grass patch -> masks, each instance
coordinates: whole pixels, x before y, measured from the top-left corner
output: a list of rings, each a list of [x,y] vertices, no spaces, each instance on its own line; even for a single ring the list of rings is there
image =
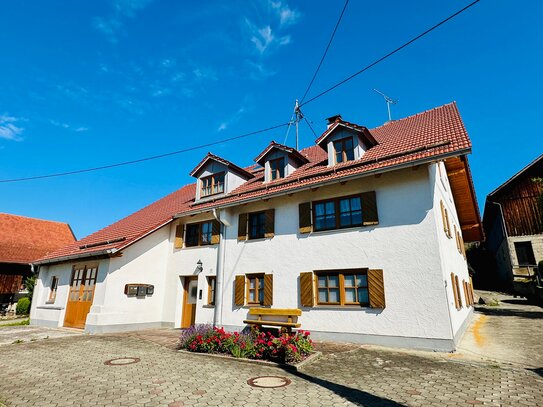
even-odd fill
[[[21,326],[29,325],[29,320],[28,318],[21,321],[13,322],[12,323],[0,324],[0,328],[4,327]]]

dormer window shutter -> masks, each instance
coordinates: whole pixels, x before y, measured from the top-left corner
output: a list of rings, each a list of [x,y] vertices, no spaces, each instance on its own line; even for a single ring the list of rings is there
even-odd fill
[[[174,246],[177,250],[183,247],[184,228],[184,224],[180,224],[176,226],[175,233],[175,239]]]
[[[248,214],[246,213],[241,213],[243,214],[239,214],[238,223],[238,241],[243,241],[247,240],[247,230]]]
[[[311,206],[311,202],[307,202],[299,204],[299,232],[302,234],[310,233],[312,230],[312,225]]]
[[[363,225],[375,225],[379,223],[377,207],[376,200],[376,195],[375,191],[369,191],[361,194],[362,206],[362,211]]]
[[[275,210],[273,209],[269,209],[265,211],[265,238],[270,238],[274,236],[274,225],[275,215],[274,217]]]
[[[218,244],[220,241],[220,229],[221,225],[219,221],[215,220],[213,220],[212,223],[212,233],[211,244]]]

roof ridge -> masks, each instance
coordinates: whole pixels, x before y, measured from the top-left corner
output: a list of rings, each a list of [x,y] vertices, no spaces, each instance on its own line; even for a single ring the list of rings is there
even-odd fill
[[[58,221],[45,219],[37,218],[23,215],[19,215],[2,212],[0,212],[0,215],[5,215],[7,216],[21,218],[26,219],[43,222],[67,225],[69,226],[69,223],[67,222]]]
[[[369,129],[371,133],[372,129],[373,130],[379,129],[390,124],[395,124],[403,121],[409,119],[422,115],[429,113],[433,111],[441,109],[449,106],[453,106],[456,110],[458,113],[458,110],[456,106],[456,101],[453,101],[448,103],[420,112],[389,122],[387,122],[379,126]]]

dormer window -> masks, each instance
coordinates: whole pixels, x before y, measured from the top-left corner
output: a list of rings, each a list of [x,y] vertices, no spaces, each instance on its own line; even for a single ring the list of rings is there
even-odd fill
[[[224,185],[225,173],[223,172],[201,178],[201,197],[222,193],[224,192]]]
[[[282,178],[284,178],[285,174],[285,167],[284,158],[282,157],[280,158],[274,159],[269,161],[270,171],[270,180],[274,180]]]
[[[354,160],[354,156],[353,137],[348,137],[342,139],[336,140],[333,142],[335,154],[335,162],[336,164],[348,161]]]

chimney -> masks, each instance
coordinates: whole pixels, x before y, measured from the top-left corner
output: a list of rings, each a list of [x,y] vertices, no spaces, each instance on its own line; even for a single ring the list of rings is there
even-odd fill
[[[337,114],[327,118],[327,127],[329,127],[333,124],[338,120],[342,120],[342,118],[340,114]]]

